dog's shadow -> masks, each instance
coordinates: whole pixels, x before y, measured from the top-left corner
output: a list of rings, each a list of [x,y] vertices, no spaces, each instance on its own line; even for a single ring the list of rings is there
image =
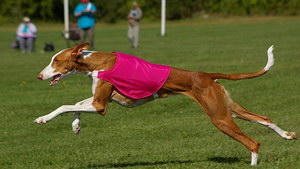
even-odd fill
[[[139,167],[148,166],[156,166],[170,164],[185,164],[194,163],[197,161],[187,160],[176,160],[172,161],[163,161],[147,162],[143,161],[133,162],[132,163],[128,162],[122,163],[104,164],[90,164],[86,167],[90,169],[101,168],[119,168],[132,167],[136,167],[141,166]]]
[[[209,161],[220,163],[230,163],[228,164],[236,163],[241,161],[239,158],[235,157],[210,157],[206,159]]]
[[[130,162],[119,163],[107,164],[90,164],[86,167],[90,169],[101,168],[119,168],[132,167],[136,167],[141,166],[139,167],[152,166],[157,166],[169,164],[187,164],[196,163],[199,161],[187,160],[174,160],[170,161],[160,161],[148,162],[144,161]],[[208,160],[206,161],[210,161],[218,163],[230,163],[228,164],[236,163],[241,161],[239,158],[235,157],[211,157],[206,159]]]

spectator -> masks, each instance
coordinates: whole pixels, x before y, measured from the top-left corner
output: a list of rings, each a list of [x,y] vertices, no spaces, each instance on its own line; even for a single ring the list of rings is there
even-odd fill
[[[81,3],[78,4],[75,9],[74,12],[75,17],[77,17],[77,24],[80,29],[80,39],[81,43],[88,41],[92,44],[91,45],[92,49],[94,46],[94,35],[95,17],[96,9],[95,5],[87,0],[81,0]]]
[[[138,4],[135,2],[133,2],[132,7],[128,15],[128,38],[133,48],[137,48],[139,44],[139,37],[140,21],[142,17],[142,11]]]
[[[23,23],[22,23],[19,25],[16,34],[17,32],[17,39],[19,43],[21,52],[23,53],[28,52],[33,52],[34,48],[34,44],[35,42],[37,29],[35,25],[32,23],[31,22],[29,17],[24,17],[23,19]]]

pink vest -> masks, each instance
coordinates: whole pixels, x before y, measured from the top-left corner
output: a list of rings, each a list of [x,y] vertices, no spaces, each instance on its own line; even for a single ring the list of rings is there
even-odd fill
[[[139,99],[147,97],[152,95],[158,91],[165,83],[170,73],[171,67],[167,66],[150,63],[137,57],[117,52],[114,52],[117,56],[116,62],[112,69],[105,71],[99,71],[97,77],[103,80],[108,81],[113,84],[118,91],[128,97],[135,99]]]

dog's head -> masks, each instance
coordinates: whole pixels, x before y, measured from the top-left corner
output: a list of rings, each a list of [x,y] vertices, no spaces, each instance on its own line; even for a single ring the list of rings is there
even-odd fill
[[[52,78],[51,82],[50,83],[51,86],[56,84],[58,81],[67,76],[71,74],[76,72],[77,61],[82,54],[83,54],[83,50],[87,50],[88,49],[90,44],[88,43],[82,43],[84,44],[77,45],[71,48],[65,49],[59,52],[52,57],[50,64],[43,69],[38,76],[38,79],[45,80]]]

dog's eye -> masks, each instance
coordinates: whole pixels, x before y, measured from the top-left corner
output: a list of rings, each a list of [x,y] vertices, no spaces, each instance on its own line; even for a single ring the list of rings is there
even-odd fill
[[[54,62],[58,62],[59,60],[56,58],[54,58]]]

